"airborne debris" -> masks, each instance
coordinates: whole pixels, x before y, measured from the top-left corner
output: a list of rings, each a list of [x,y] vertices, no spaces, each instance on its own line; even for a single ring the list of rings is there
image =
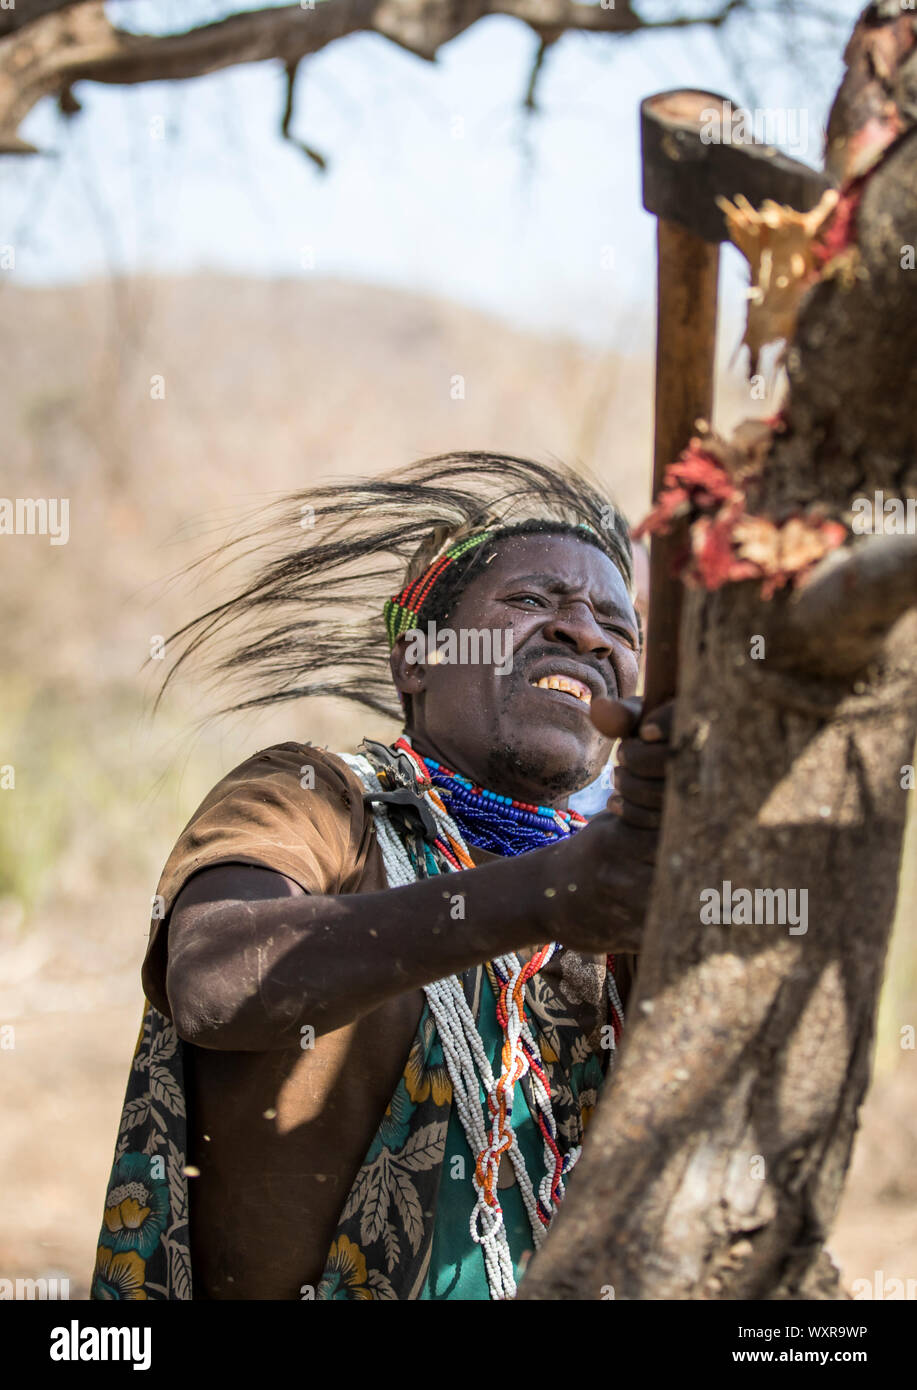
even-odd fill
[[[806,214],[767,199],[757,211],[743,195],[737,195],[735,203],[721,197],[716,200],[725,216],[730,238],[748,261],[752,273],[744,341],[750,352],[749,376],[756,374],[761,348],[778,340],[788,341],[793,337],[799,305],[804,294],[819,279],[843,271],[848,278],[854,271],[858,251],[852,242],[857,195],[842,195],[835,189],[827,189],[816,206]]]

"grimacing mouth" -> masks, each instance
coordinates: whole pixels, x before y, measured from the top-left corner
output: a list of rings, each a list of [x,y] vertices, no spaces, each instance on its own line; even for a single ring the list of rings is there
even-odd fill
[[[559,672],[550,672],[529,682],[535,687],[558,690],[571,695],[578,699],[588,707],[592,701],[592,690],[583,682]]]

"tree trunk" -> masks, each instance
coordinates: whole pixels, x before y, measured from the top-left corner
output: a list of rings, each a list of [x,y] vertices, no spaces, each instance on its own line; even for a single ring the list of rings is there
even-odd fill
[[[619,1068],[600,1101],[564,1206],[519,1291],[522,1299],[735,1299],[844,1297],[823,1247],[839,1203],[868,1076],[883,967],[894,910],[907,797],[901,769],[912,762],[917,724],[917,540],[883,535],[833,553],[808,587],[764,601],[755,582],[689,592],[682,624],[682,665],[674,756],[647,936]],[[902,248],[917,242],[917,136],[901,137],[864,182],[856,229],[862,269],[852,284],[839,276],[822,281],[806,296],[788,360],[790,389],[786,431],[775,438],[752,509],[777,521],[818,501],[833,515],[848,515],[855,495],[914,496],[917,471],[917,270],[902,269]],[[732,888],[808,890],[808,927],[703,923],[701,893]],[[898,75],[902,89],[915,90],[917,55],[913,51]],[[751,656],[755,636],[764,637],[764,660]]]

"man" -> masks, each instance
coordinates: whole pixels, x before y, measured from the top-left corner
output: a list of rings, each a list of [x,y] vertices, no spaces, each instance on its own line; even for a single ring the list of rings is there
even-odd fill
[[[256,684],[237,708],[330,692],[388,711],[378,655],[385,652],[405,731],[391,747],[369,741],[351,758],[292,741],[257,753],[214,787],[181,835],[163,871],[143,977],[149,1002],[127,1092],[93,1283],[93,1297],[423,1299],[509,1298],[561,1199],[614,1049],[649,894],[667,756],[668,711],[655,712],[620,747],[616,798],[589,824],[565,807],[568,796],[598,778],[616,737],[633,733],[640,641],[626,524],[609,502],[570,470],[497,455],[462,454],[433,459],[381,480],[322,488],[281,516],[281,537],[299,508],[316,535],[275,553],[234,599],[183,629],[184,658],[235,622],[246,634],[217,665]]]

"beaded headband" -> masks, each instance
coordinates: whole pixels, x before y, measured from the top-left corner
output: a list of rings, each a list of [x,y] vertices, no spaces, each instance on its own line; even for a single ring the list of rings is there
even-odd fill
[[[433,589],[455,562],[469,551],[481,545],[493,535],[496,527],[492,525],[487,529],[455,537],[448,549],[439,551],[418,576],[408,581],[401,591],[387,600],[382,608],[390,649],[399,637],[416,626],[421,611]],[[576,527],[598,537],[598,532],[588,523],[582,522]],[[505,528],[508,534],[515,528]],[[523,529],[525,522],[518,528]]]
[[[393,647],[398,638],[405,632],[415,627],[422,607],[428,598],[434,586],[458,558],[486,541],[493,531],[486,530],[464,538],[428,565],[418,577],[408,582],[400,593],[388,599],[384,605],[383,612],[390,647]]]

